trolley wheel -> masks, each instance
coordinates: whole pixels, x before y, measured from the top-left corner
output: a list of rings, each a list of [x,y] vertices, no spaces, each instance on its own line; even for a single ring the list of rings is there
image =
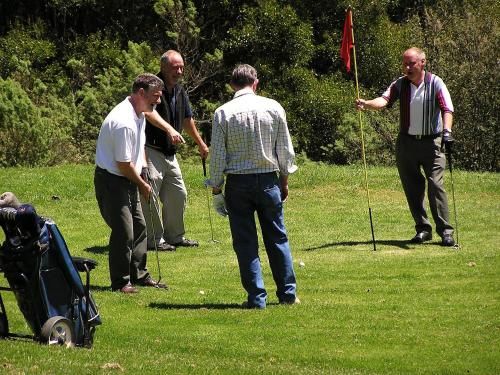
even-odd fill
[[[44,324],[41,331],[41,341],[50,345],[63,345],[67,347],[73,347],[75,344],[75,337],[74,328],[72,322],[68,319],[64,317],[59,316],[55,316],[48,319]]]
[[[5,313],[0,313],[0,337],[7,337],[9,333],[9,329],[7,317]]]

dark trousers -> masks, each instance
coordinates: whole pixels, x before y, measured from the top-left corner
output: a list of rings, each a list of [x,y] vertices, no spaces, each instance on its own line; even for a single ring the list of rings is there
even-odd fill
[[[102,217],[111,230],[109,245],[109,265],[111,284],[112,289],[119,289],[129,282],[134,283],[139,280],[143,280],[149,276],[146,268],[147,254],[146,224],[142,212],[137,186],[126,178],[112,174],[103,169],[97,167],[95,171],[94,182],[96,197]]]
[[[449,222],[449,213],[447,196],[444,187],[444,174],[446,163],[445,155],[441,150],[441,137],[417,139],[400,133],[397,140],[396,149],[396,159],[398,170],[409,207],[415,223],[415,228],[418,233],[423,230],[432,231],[432,227],[427,215],[424,204],[426,181],[427,185],[429,206],[436,226],[436,231],[440,236],[453,233],[453,228]]]

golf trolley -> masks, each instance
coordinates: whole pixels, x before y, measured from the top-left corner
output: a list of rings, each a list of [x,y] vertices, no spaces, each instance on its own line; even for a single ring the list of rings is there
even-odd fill
[[[96,262],[90,259],[71,257],[65,241],[55,223],[50,220],[38,216],[32,205],[23,205],[17,209],[11,208],[0,208],[0,225],[4,231],[6,239],[0,248],[0,269],[10,287],[0,287],[0,291],[13,291],[17,303],[33,334],[34,340],[51,345],[80,346],[91,348],[96,326],[101,324],[99,313],[90,293],[90,271],[96,267]],[[19,336],[10,333],[5,307],[0,293],[0,337]],[[86,286],[83,285],[79,272],[86,272]]]

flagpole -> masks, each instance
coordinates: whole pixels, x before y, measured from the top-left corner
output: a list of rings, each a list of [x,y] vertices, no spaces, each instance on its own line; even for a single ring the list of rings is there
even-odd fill
[[[358,118],[360,129],[361,136],[362,154],[364,169],[364,180],[368,206],[370,222],[372,238],[373,246],[373,251],[376,251],[376,245],[373,222],[372,215],[372,211],[371,207],[369,190],[368,186],[367,169],[366,157],[365,152],[364,133],[363,128],[362,115],[360,110],[358,110]],[[356,96],[358,100],[360,99],[358,78],[357,67],[356,50],[354,36],[354,30],[352,18],[352,11],[350,6],[347,11],[350,18],[351,35],[352,43],[354,66],[355,75],[356,91]]]

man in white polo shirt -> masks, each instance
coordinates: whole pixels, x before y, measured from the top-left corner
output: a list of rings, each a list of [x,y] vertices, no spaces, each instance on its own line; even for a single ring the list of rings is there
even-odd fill
[[[359,110],[370,109],[377,110],[391,106],[399,98],[400,112],[400,130],[396,146],[396,159],[398,170],[410,210],[415,222],[416,235],[410,241],[414,243],[422,243],[432,239],[432,228],[424,206],[426,180],[428,184],[428,198],[431,211],[436,227],[436,231],[442,239],[442,246],[452,246],[456,243],[453,238],[453,228],[449,222],[448,200],[444,188],[444,173],[446,162],[445,155],[442,151],[442,143],[450,148],[453,141],[451,131],[454,108],[447,88],[441,78],[424,70],[426,61],[425,53],[420,48],[412,47],[403,53],[403,69],[405,75],[394,81],[381,96],[371,100],[358,99],[356,103]]]
[[[161,284],[153,280],[146,268],[147,252],[146,225],[142,212],[139,193],[148,201],[152,188],[141,176],[142,168],[146,166],[145,155],[145,121],[144,112],[151,112],[160,101],[163,86],[163,82],[153,74],[144,73],[138,76],[133,83],[131,95],[112,109],[102,124],[97,142],[96,157],[96,168],[94,178],[95,192],[101,214],[106,223],[111,229],[109,244],[109,265],[112,290],[124,293],[134,293],[138,291],[132,284],[166,289],[166,284]]]

